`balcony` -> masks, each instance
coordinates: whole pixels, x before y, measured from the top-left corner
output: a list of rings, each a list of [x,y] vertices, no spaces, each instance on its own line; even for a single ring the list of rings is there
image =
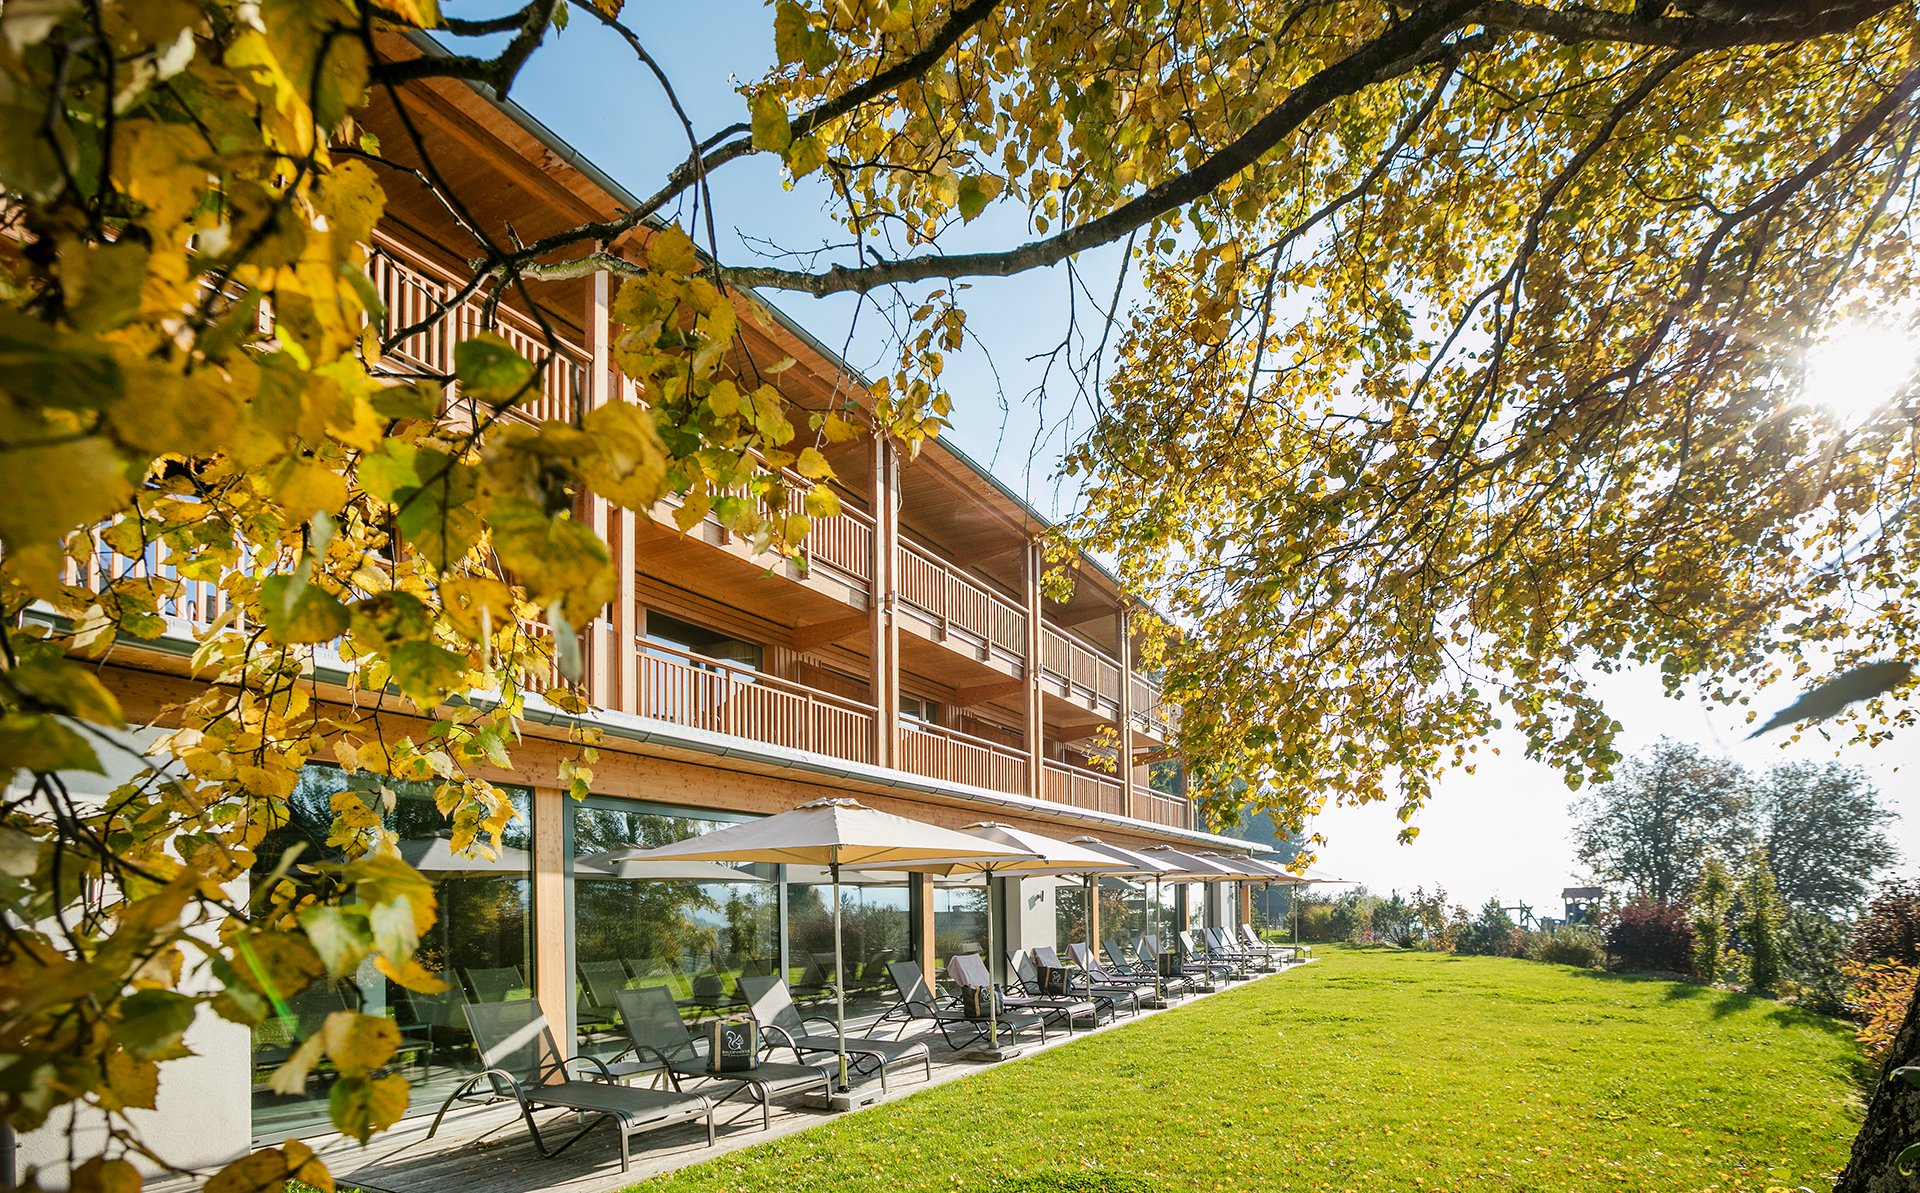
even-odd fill
[[[898,591],[902,612],[925,637],[963,651],[980,661],[998,664],[998,669],[1016,676],[1024,673],[1027,615],[1022,607],[967,576],[962,570],[919,545],[902,538],[897,553]]]
[[[571,421],[585,396],[590,356],[584,349],[563,340],[555,348],[534,322],[501,304],[489,314],[480,300],[470,298],[437,322],[402,341],[386,358],[407,372],[448,379],[454,374],[453,348],[458,342],[486,329],[499,335],[524,357],[536,362],[549,358],[539,394],[513,408],[512,416],[536,423],[547,420]],[[387,309],[384,332],[412,326],[432,317],[458,288],[424,259],[389,237],[376,233],[368,270],[375,289]]]
[[[638,646],[636,708],[639,714],[687,727],[862,763],[873,763],[876,711],[872,706],[787,681],[729,662],[708,658],[649,641],[640,641]]]
[[[1123,791],[1120,782],[1113,777],[1048,759],[1044,764],[1042,796],[1049,801],[1113,815],[1123,815],[1126,811],[1122,806]]]
[[[1041,686],[1043,691],[1109,717],[1118,717],[1120,702],[1120,669],[1117,661],[1073,635],[1051,626],[1043,626],[1041,649]]]
[[[958,782],[1016,795],[1028,793],[1028,759],[1025,751],[929,724],[908,721],[900,726],[899,768],[926,777]]]

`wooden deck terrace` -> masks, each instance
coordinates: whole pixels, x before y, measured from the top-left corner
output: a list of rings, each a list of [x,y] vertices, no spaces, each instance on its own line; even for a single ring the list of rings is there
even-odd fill
[[[708,1147],[704,1122],[633,1136],[631,1168],[621,1171],[616,1137],[612,1129],[602,1124],[556,1158],[541,1157],[515,1106],[505,1104],[450,1111],[435,1137],[426,1137],[431,1116],[411,1118],[363,1146],[335,1135],[316,1145],[340,1189],[377,1193],[607,1193],[759,1143],[802,1131],[998,1067],[966,1060],[934,1030],[923,1037],[932,1050],[932,1077],[927,1079],[918,1065],[900,1065],[889,1078],[890,1091],[858,1111],[836,1112],[807,1108],[793,1094],[774,1101],[770,1127],[761,1129],[758,1104],[737,1097],[719,1107],[717,1143]],[[1213,995],[1202,994],[1182,999],[1165,1009],[1151,1009],[1072,1033],[1050,1027],[1046,1043],[1031,1043],[1023,1036],[1020,1057],[999,1064],[1018,1064],[1052,1049],[1125,1030],[1152,1017],[1186,1008]],[[578,1130],[572,1112],[548,1111],[536,1116],[547,1139],[558,1142]],[[148,1182],[147,1193],[185,1193],[198,1187],[203,1177],[188,1176]],[[1311,958],[1219,988],[1221,992],[1239,989],[1313,963]],[[686,1092],[699,1092],[699,1083],[687,1080]],[[867,1025],[850,1025],[850,1039]]]

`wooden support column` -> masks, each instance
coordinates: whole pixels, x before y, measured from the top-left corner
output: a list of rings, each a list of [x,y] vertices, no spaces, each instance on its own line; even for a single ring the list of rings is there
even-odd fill
[[[1027,543],[1024,589],[1027,629],[1024,646],[1025,711],[1024,736],[1028,757],[1027,796],[1037,799],[1045,799],[1045,739],[1044,704],[1041,690],[1043,625],[1043,601],[1041,593],[1041,579],[1044,563],[1042,548],[1037,541]]]
[[[875,720],[874,763],[891,768],[896,763],[900,701],[897,608],[897,558],[900,485],[898,454],[884,435],[876,435],[874,443],[872,504],[874,523],[871,597],[869,611],[870,659],[873,672],[873,695],[877,713]]]
[[[934,882],[930,873],[912,873],[910,877],[914,894],[909,904],[917,909],[919,919],[912,927],[915,937],[916,953],[929,989],[935,989],[937,975],[935,971]]]
[[[535,787],[532,796],[532,945],[535,995],[564,1055],[570,1055],[574,1037],[574,985],[568,928],[566,874],[568,797],[561,788]]]
[[[1130,618],[1124,595],[1118,618],[1117,658],[1120,675],[1117,726],[1116,774],[1121,784],[1121,807],[1125,815],[1135,815],[1134,783],[1131,716],[1132,710],[1132,649],[1130,637]]]
[[[589,359],[584,400],[587,410],[597,409],[612,401],[609,312],[610,308],[610,277],[604,270],[591,275],[584,320]],[[587,639],[588,699],[602,707],[620,707],[615,689],[618,675],[618,639],[615,627],[622,615],[617,607],[597,611],[590,622],[569,611],[570,619]],[[608,501],[598,496],[589,496],[588,521],[595,535],[612,546],[617,567],[623,545],[631,542],[631,535],[615,542],[613,509]],[[632,567],[625,568],[630,586]]]
[[[1252,883],[1242,882],[1237,884],[1238,888],[1238,910],[1239,922],[1249,924],[1253,923],[1252,906]]]

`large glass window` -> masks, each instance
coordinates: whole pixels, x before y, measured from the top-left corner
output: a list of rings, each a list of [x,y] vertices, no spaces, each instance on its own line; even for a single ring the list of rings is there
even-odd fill
[[[864,875],[857,881],[842,880],[841,909],[848,1014],[858,1016],[877,1015],[896,1001],[886,967],[887,962],[913,959],[910,892],[906,875],[879,880]],[[788,981],[797,1002],[824,1007],[831,1005],[834,976],[834,944],[832,920],[832,887],[817,870],[789,866],[787,893],[788,931]]]
[[[1064,959],[1068,954],[1067,945],[1088,942],[1087,889],[1085,883],[1063,883],[1055,888],[1056,912],[1056,948]],[[1129,896],[1138,896],[1141,889],[1137,883],[1116,877],[1103,877],[1097,885],[1100,915],[1100,932],[1102,937],[1130,936],[1138,930],[1133,924],[1127,900]],[[1099,957],[1100,941],[1093,941],[1094,954]]]
[[[739,1007],[737,983],[741,975],[774,973],[778,966],[778,896],[774,866],[738,866],[739,880],[728,880],[735,869],[716,863],[631,863],[619,861],[621,854],[698,836],[738,821],[596,797],[573,807],[573,943],[576,968],[578,1049],[597,1056],[614,1054],[626,1048],[617,1013],[617,991],[624,987],[664,986],[672,993],[683,1017],[692,1023]]]
[[[281,1139],[326,1125],[328,1098],[336,1073],[326,1062],[316,1066],[298,1094],[276,1094],[265,1085],[275,1068],[333,1011],[352,1009],[393,1018],[403,1039],[392,1065],[412,1082],[410,1114],[430,1112],[472,1068],[472,1046],[459,1005],[464,1001],[525,997],[532,987],[528,796],[524,790],[508,789],[518,815],[503,834],[495,858],[456,855],[451,851],[447,818],[436,808],[431,785],[387,780],[325,766],[304,769],[289,802],[289,821],[268,833],[259,850],[250,895],[256,910],[301,897],[322,880],[311,868],[315,862],[343,860],[339,850],[328,847],[334,794],[349,789],[369,792],[368,806],[382,810],[385,826],[400,838],[400,854],[434,881],[439,910],[436,924],[419,946],[418,961],[448,985],[441,995],[419,995],[385,979],[369,962],[342,981],[320,981],[287,1001],[292,1015],[271,1017],[253,1032],[253,1131],[256,1139]],[[279,882],[268,881],[287,850],[302,847],[294,868]]]
[[[936,885],[934,889],[934,955],[936,975],[944,975],[950,958],[957,954],[979,955],[991,970],[994,964],[989,956],[989,915],[988,892],[983,881],[966,885]]]

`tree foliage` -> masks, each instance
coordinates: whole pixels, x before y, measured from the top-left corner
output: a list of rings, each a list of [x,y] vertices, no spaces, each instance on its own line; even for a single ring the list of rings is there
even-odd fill
[[[1747,959],[1749,988],[1757,993],[1771,993],[1779,982],[1783,968],[1781,935],[1785,912],[1764,850],[1755,850],[1747,860],[1737,894],[1737,929]]]
[[[462,78],[504,96],[565,15],[626,46],[674,92],[616,0],[443,16],[434,0],[45,0],[0,11],[0,466],[16,483],[0,511],[0,769],[23,776],[0,824],[6,958],[0,1116],[22,1130],[77,1102],[109,1115],[111,1163],[138,1146],[131,1122],[195,1012],[256,1024],[306,984],[369,962],[406,987],[432,987],[414,952],[436,913],[430,884],[398,860],[380,815],[352,790],[333,804],[335,863],[280,857],[327,894],[245,919],[224,891],[252,866],[310,758],[385,779],[429,782],[458,847],[490,848],[513,812],[484,769],[508,765],[529,688],[579,673],[578,634],[615,591],[608,547],[574,513],[588,494],[640,511],[672,491],[762,548],[787,552],[832,505],[819,444],[874,427],[913,446],[950,413],[938,378],[966,323],[955,278],[1014,274],[1121,241],[1141,299],[1125,320],[1096,429],[1072,461],[1088,477],[1082,543],[1111,550],[1135,592],[1164,602],[1187,632],[1159,646],[1201,792],[1231,804],[1259,791],[1286,829],[1321,799],[1399,796],[1409,816],[1433,778],[1510,711],[1535,751],[1578,776],[1607,768],[1613,724],[1579,678],[1584,666],[1660,659],[1670,682],[1770,675],[1774,650],[1832,641],[1842,659],[1910,637],[1908,520],[1855,544],[1911,468],[1893,413],[1851,430],[1784,398],[1799,350],[1844,311],[1870,312],[1910,280],[1904,205],[1916,89],[1909,10],[1886,0],[1744,6],[1576,8],[1519,0],[1409,4],[776,3],[774,72],[744,86],[736,124],[687,132],[688,158],[632,209],[532,240],[469,223],[471,275],[445,302],[521,300],[554,341],[527,282],[603,269],[620,275],[614,359],[639,396],[538,424],[524,414],[556,363],[482,332],[457,345],[450,377],[395,384],[382,358],[409,329],[384,328],[365,272],[388,164],[355,119],[374,88],[401,104],[415,80]],[[898,366],[864,401],[796,421],[775,380],[729,375],[723,359],[754,305],[742,284],[818,293],[908,287]],[[190,660],[209,686],[173,710],[153,765],[101,804],[74,798],[59,773],[99,769],[123,713],[87,664],[118,644],[156,637],[190,585],[215,592],[221,615]],[[732,263],[663,216],[700,209],[728,164],[757,154],[830,181],[848,242],[807,268]],[[363,1138],[397,1114],[389,1033],[349,1014],[295,1054],[344,1074],[335,1123]],[[310,1151],[295,1143],[249,1155],[217,1181],[325,1180]],[[1027,229],[1020,242],[957,252],[957,231],[995,203]],[[322,644],[338,653],[356,709],[315,700],[311,660]],[[1873,641],[1855,641],[1846,600],[1867,588],[1879,604]],[[435,28],[451,53],[396,52],[393,27]],[[587,743],[557,777],[583,794],[594,762]],[[408,180],[464,211],[430,164]]]
[[[1853,914],[1866,899],[1874,876],[1896,862],[1899,853],[1883,829],[1897,818],[1881,803],[1868,777],[1860,770],[1837,763],[1788,762],[1770,768],[1752,787],[1752,817],[1756,840],[1764,849],[1781,897],[1788,905],[1835,917]]]
[[[1644,753],[1628,760],[1614,779],[1588,793],[1576,807],[1575,845],[1578,858],[1601,883],[1622,888],[1630,895],[1663,903],[1682,898],[1692,890],[1708,857],[1737,855],[1747,839],[1745,774],[1735,763],[1710,757],[1692,745],[1664,738]]]
[[[1694,942],[1694,969],[1702,980],[1712,984],[1723,980],[1728,966],[1728,923],[1733,907],[1733,884],[1731,875],[1721,858],[1714,857],[1705,860],[1691,894],[1690,905]]]
[[[1875,875],[1896,860],[1897,852],[1882,827],[1895,819],[1863,770],[1834,763],[1783,762],[1756,776],[1729,760],[1711,758],[1696,747],[1664,739],[1620,768],[1617,778],[1590,791],[1576,806],[1576,850],[1596,879],[1639,895],[1667,899],[1692,892],[1709,857],[1740,858],[1756,847],[1765,850],[1780,898],[1789,906],[1832,918],[1849,916],[1859,908]]]

